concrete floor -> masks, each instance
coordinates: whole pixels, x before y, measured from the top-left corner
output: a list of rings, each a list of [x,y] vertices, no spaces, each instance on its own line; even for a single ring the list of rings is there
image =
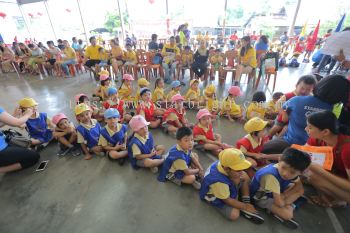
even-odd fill
[[[23,233],[36,232],[54,233],[58,232],[75,233],[145,232],[155,233],[162,232],[172,233],[185,232],[233,232],[238,231],[248,233],[256,232],[267,233],[292,232],[280,224],[270,216],[262,213],[265,218],[265,224],[256,226],[243,218],[234,223],[226,220],[211,207],[200,201],[197,192],[190,187],[179,187],[170,183],[159,183],[151,172],[144,170],[134,171],[128,163],[122,167],[106,158],[95,157],[90,161],[84,161],[83,156],[75,157],[68,156],[61,158],[56,157],[57,145],[53,143],[41,153],[42,160],[50,160],[46,170],[39,173],[34,173],[35,167],[11,174],[0,175],[0,233]],[[39,110],[46,112],[51,116],[62,111],[73,120],[74,95],[82,92],[91,93],[97,84],[85,73],[69,80],[55,77],[32,77],[26,76],[19,78],[13,74],[0,74],[0,106],[11,112],[20,98],[28,96],[35,98],[39,104]],[[337,210],[325,209],[307,204],[295,212],[295,217],[300,223],[301,227],[293,232],[321,232],[325,233],[332,232],[341,233],[350,232],[349,220],[350,208]],[[310,72],[310,66],[302,64],[300,68],[295,70],[285,69],[281,70],[278,78],[276,91],[286,92],[292,90],[299,75]],[[240,123],[231,123],[224,118],[214,123],[216,131],[222,135],[225,142],[232,144],[245,134]],[[159,130],[152,130],[156,143],[170,147],[175,141],[171,136],[166,136]],[[242,104],[249,100],[254,92],[250,85],[243,84],[244,95],[238,102]],[[205,154],[199,154],[202,163],[205,168],[215,159]],[[223,87],[218,85],[219,97],[230,85],[229,78]],[[269,100],[271,93],[262,83],[258,89],[265,90]],[[187,117],[194,122],[195,111],[190,110]],[[247,81],[243,78],[242,83]]]

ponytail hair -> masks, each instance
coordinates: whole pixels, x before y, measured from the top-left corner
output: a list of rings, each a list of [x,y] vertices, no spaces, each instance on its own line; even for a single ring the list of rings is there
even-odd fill
[[[240,56],[244,56],[248,51],[251,47],[252,49],[250,37],[249,36],[245,36],[240,40],[243,40],[247,42],[247,45],[241,48],[240,55]]]

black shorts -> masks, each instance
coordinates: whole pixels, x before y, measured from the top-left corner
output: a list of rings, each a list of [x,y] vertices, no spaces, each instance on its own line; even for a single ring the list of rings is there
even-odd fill
[[[12,165],[17,163],[21,163],[20,164],[22,168],[27,168],[37,163],[40,157],[39,153],[33,150],[29,150],[21,147],[12,146],[8,146],[0,152],[0,167]]]
[[[46,61],[50,63],[50,65],[54,65],[56,61],[56,59],[49,59]]]
[[[87,60],[85,64],[85,66],[86,66],[90,68],[93,66],[95,66],[95,65],[100,63],[101,61],[102,60],[98,60],[90,59],[91,60]]]

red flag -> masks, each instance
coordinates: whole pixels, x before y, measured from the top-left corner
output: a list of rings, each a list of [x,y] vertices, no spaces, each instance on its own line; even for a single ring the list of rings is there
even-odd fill
[[[319,29],[320,25],[320,20],[319,20],[317,25],[315,29],[314,30],[312,37],[312,42],[315,43],[316,43],[318,36]]]

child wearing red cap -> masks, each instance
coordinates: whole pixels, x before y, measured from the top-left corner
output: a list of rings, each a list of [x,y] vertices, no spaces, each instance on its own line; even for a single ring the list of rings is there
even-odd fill
[[[221,142],[221,135],[217,134],[214,134],[212,125],[211,121],[212,117],[212,114],[206,109],[202,109],[200,110],[199,110],[196,116],[198,123],[194,126],[193,131],[194,138],[198,143],[197,148],[201,148],[202,147],[217,156],[222,150],[227,148],[234,147]]]
[[[134,79],[132,75],[128,74],[124,74],[123,76],[122,83],[118,90],[118,94],[120,99],[126,101],[132,101],[136,98],[133,96],[132,95],[133,90],[132,87],[132,82]]]
[[[235,99],[236,97],[241,96],[242,96],[242,91],[241,93],[240,87],[236,86],[231,86],[228,91],[228,95],[223,101],[221,110],[220,115],[222,116],[226,116],[230,121],[234,121],[236,119],[242,119],[242,110],[240,105],[236,104]]]
[[[161,108],[156,107],[151,99],[151,91],[147,88],[142,88],[140,91],[140,95],[141,99],[136,109],[136,113],[145,117],[146,121],[150,122],[150,127],[152,128],[156,128],[160,126],[162,117],[163,117],[165,110]]]
[[[133,168],[137,169],[141,167],[148,168],[154,173],[158,173],[158,166],[162,165],[164,161],[161,155],[164,153],[165,149],[162,145],[155,146],[152,135],[148,130],[148,126],[150,123],[146,121],[144,117],[140,115],[136,115],[130,120],[129,125],[134,133],[130,138],[127,149],[128,149],[128,154],[130,162]]]
[[[79,146],[77,142],[77,133],[75,127],[73,123],[69,121],[68,117],[63,113],[60,113],[52,117],[52,123],[56,125],[56,126],[53,132],[53,136],[58,140],[60,149],[58,153],[59,156],[63,156],[70,153],[75,156],[80,154],[80,151],[78,147]]]
[[[179,94],[175,94],[171,99],[172,104],[171,107],[166,110],[163,116],[163,121],[162,128],[163,126],[165,132],[168,133],[168,132],[175,135],[178,129],[178,128],[186,126],[188,127],[189,126],[188,121],[185,117],[186,112],[184,106],[183,107],[184,102],[184,98]]]

